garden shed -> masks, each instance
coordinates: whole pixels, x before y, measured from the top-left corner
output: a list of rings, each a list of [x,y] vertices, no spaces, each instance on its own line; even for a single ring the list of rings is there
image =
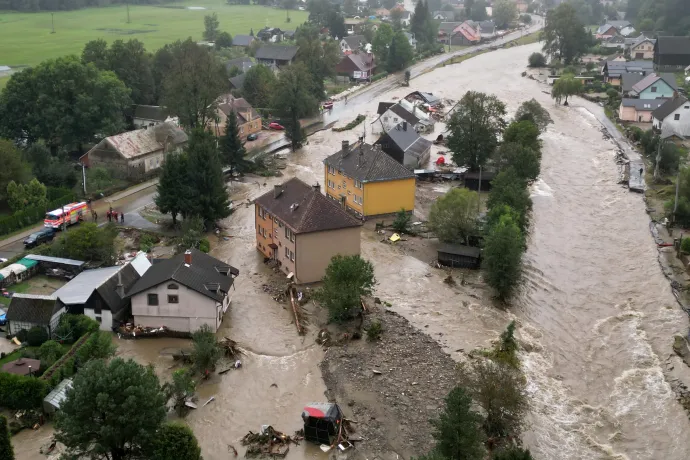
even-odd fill
[[[68,378],[61,381],[43,400],[43,409],[44,413],[51,415],[58,411],[66,397],[68,389],[72,388],[72,378]]]
[[[455,268],[467,268],[476,269],[480,267],[481,259],[481,250],[478,248],[464,245],[450,244],[442,244],[438,249],[438,262],[443,265]]]

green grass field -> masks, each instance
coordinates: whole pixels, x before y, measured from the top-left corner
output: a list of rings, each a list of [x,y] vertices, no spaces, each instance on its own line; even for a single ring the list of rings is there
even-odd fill
[[[204,16],[213,12],[218,14],[221,31],[227,31],[232,35],[249,33],[251,28],[256,32],[265,26],[276,27],[286,30],[293,30],[308,18],[307,11],[290,10],[291,23],[286,23],[286,10],[253,5],[228,5],[222,0],[199,0],[173,4],[176,8],[148,6],[129,6],[131,23],[127,23],[126,7],[122,5],[100,8],[94,8],[72,11],[54,12],[55,34],[51,34],[51,12],[28,13],[0,12],[0,65],[35,65],[43,60],[69,54],[80,54],[85,43],[93,39],[102,38],[109,42],[119,39],[127,40],[133,38],[141,40],[150,52],[176,40],[191,37],[195,40],[201,40],[204,27]],[[185,6],[206,7],[205,11],[179,8]],[[0,89],[4,84],[4,79],[0,79]]]

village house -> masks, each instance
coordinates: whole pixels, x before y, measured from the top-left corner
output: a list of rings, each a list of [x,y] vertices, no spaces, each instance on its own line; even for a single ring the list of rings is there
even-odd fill
[[[427,113],[420,109],[416,103],[403,99],[397,103],[390,105],[390,103],[379,103],[378,110],[379,117],[371,123],[372,132],[377,133],[385,133],[393,129],[401,122],[407,122],[407,126],[417,132],[424,133],[432,132],[434,128],[434,121]]]
[[[263,45],[256,51],[255,56],[258,63],[275,69],[292,64],[293,63],[299,47],[295,46],[269,45]]]
[[[690,37],[686,36],[659,36],[654,47],[654,66],[659,71],[666,71],[670,72],[681,71],[690,64]]]
[[[626,39],[620,35],[616,35],[602,40],[600,45],[601,47],[621,50],[625,49]]]
[[[636,73],[645,76],[653,72],[654,66],[652,62],[642,60],[632,61],[623,61],[607,60],[604,65],[602,70],[602,74],[604,77],[604,82],[608,83],[614,86],[622,86],[622,73]]]
[[[455,19],[455,13],[452,11],[436,11],[432,13],[432,18],[439,21],[444,22],[453,22]]]
[[[598,39],[606,39],[616,35],[621,35],[625,37],[629,36],[635,33],[635,29],[629,21],[622,20],[618,21],[610,21],[600,26],[595,33],[595,37]]]
[[[482,38],[478,23],[469,20],[462,23],[454,29],[451,34],[450,41],[450,45],[458,45],[469,46],[478,44]]]
[[[58,304],[63,307],[71,314],[83,314],[99,322],[101,330],[108,331],[115,329],[131,315],[130,303],[125,294],[140,278],[151,267],[151,263],[147,258],[145,253],[141,252],[133,260],[123,265],[114,266],[88,270],[84,271],[53,293],[58,300]]]
[[[658,75],[655,73],[651,73],[634,84],[629,92],[630,97],[642,99],[672,98],[677,90],[677,86],[674,74],[666,74]]]
[[[623,121],[648,123],[652,123],[652,112],[658,108],[666,102],[666,99],[641,99],[623,98],[619,108],[619,118]]]
[[[364,31],[364,24],[367,20],[363,18],[359,19],[351,18],[345,18],[344,21],[347,35],[360,34]]]
[[[132,122],[136,129],[154,126],[167,121],[173,122],[175,125],[179,125],[178,117],[171,117],[166,107],[161,106],[141,105],[134,105]]]
[[[374,11],[374,15],[379,18],[382,19],[391,17],[390,16],[390,10],[389,10],[385,8],[379,8]]]
[[[365,44],[365,39],[363,35],[353,35],[342,38],[340,41],[340,49],[343,54],[348,54],[355,53],[362,49]]]
[[[342,57],[341,61],[337,64],[335,69],[337,74],[346,75],[353,80],[367,80],[373,75],[376,65],[374,59],[373,54],[369,53],[363,53],[359,54],[348,54]]]
[[[414,169],[423,168],[429,160],[432,142],[421,137],[418,133],[408,126],[406,122],[402,122],[392,129],[383,134],[376,142],[375,145],[380,145],[382,150],[398,162],[402,164],[409,169]]]
[[[456,28],[462,24],[462,22],[440,22],[438,30],[438,42],[445,44],[450,44],[451,38],[453,36],[453,32]]]
[[[57,302],[57,298],[54,296],[14,293],[8,306],[6,316],[9,334],[15,335],[22,330],[29,330],[34,327],[42,327],[51,337],[58,324],[60,318],[66,311],[64,307]]]
[[[666,119],[675,119],[677,114],[677,121],[680,121],[681,116],[686,110],[690,110],[690,105],[687,98],[677,95],[667,101],[652,113],[653,122],[653,128],[658,131],[661,131],[664,123]]]
[[[131,302],[131,308],[134,324],[143,327],[165,327],[169,330],[186,333],[191,333],[197,330],[203,325],[209,326],[214,333],[221,325],[224,316],[231,303],[231,289],[239,271],[230,265],[196,249],[190,249],[169,259],[157,260],[147,272],[126,292]]]
[[[632,59],[641,60],[652,60],[654,57],[654,49],[656,41],[655,39],[648,38],[641,36],[628,46],[627,47],[628,52]]]
[[[278,28],[265,27],[256,34],[256,38],[264,42],[276,43],[283,40],[283,31]]]
[[[403,27],[409,27],[410,25],[411,18],[411,14],[410,12],[405,10],[404,12],[403,10],[400,16],[400,22]]]
[[[230,87],[232,89],[242,90],[245,78],[246,78],[246,74],[243,73],[229,79]]]
[[[244,73],[250,69],[254,64],[251,58],[247,57],[241,57],[239,58],[232,59],[225,62],[226,71],[230,72],[234,67],[242,73]]]
[[[497,35],[495,23],[491,19],[486,21],[480,21],[477,25],[481,39],[488,40],[493,38]]]
[[[108,169],[117,177],[133,180],[142,179],[156,172],[162,165],[166,155],[176,154],[182,150],[187,143],[188,137],[184,131],[172,122],[167,121],[157,125],[123,133],[105,138],[96,145],[80,158],[80,162],[90,168],[101,167]]]
[[[240,34],[232,36],[232,46],[239,48],[249,48],[255,40],[254,36],[249,35],[245,35]]]
[[[217,101],[216,119],[209,123],[209,127],[216,136],[220,137],[225,134],[228,116],[235,115],[240,136],[246,136],[260,132],[262,128],[261,117],[259,113],[243,98],[236,98],[230,94],[227,94],[219,97]]]
[[[626,72],[621,74],[621,87],[622,93],[624,97],[628,97],[634,86],[646,77],[638,73],[632,73]]]
[[[414,34],[408,32],[404,32],[405,35],[408,40],[409,43],[413,50],[416,50],[417,48],[417,41],[414,35]]]
[[[351,146],[348,141],[343,141],[341,150],[324,159],[324,172],[326,189],[326,195],[357,215],[366,218],[383,215],[391,215],[401,210],[413,212],[415,200],[415,174],[383,151],[380,146],[372,146],[361,141]]]
[[[360,254],[360,221],[322,194],[319,185],[310,186],[295,177],[281,184],[275,185],[273,190],[264,194],[255,200],[255,221],[257,250],[266,258],[276,261],[285,275],[291,275],[297,283],[310,283],[320,281],[323,277],[332,257],[339,254],[343,256]]]
[[[661,140],[669,140],[680,146],[688,147],[690,144],[690,103],[686,103],[671,113],[665,120],[661,128]]]

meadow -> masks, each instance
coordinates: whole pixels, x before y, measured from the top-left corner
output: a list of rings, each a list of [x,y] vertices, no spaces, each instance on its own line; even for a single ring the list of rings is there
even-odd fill
[[[276,27],[285,30],[293,30],[308,19],[308,11],[289,10],[290,24],[286,20],[286,10],[256,5],[228,5],[222,0],[199,0],[194,2],[187,2],[154,6],[129,6],[129,24],[125,5],[55,12],[53,19],[50,12],[26,13],[0,12],[0,65],[16,66],[35,65],[43,60],[69,54],[80,54],[85,43],[93,39],[102,38],[109,42],[119,39],[127,40],[135,38],[143,42],[149,51],[154,51],[166,44],[189,37],[201,41],[204,28],[204,16],[213,12],[217,13],[221,30],[232,34],[249,34],[251,28],[256,32],[265,26]],[[205,7],[200,10],[186,10],[184,6]],[[55,34],[52,33],[51,18],[55,25]],[[4,84],[0,78],[0,88]]]

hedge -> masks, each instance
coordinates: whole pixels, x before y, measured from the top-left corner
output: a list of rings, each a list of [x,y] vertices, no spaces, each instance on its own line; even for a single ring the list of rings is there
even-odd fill
[[[384,78],[388,76],[388,72],[383,72],[373,76],[370,81],[373,82],[377,81]]]
[[[71,192],[65,195],[60,198],[50,201],[46,207],[40,206],[30,206],[18,211],[11,215],[0,218],[0,235],[5,235],[34,224],[43,220],[47,211],[59,208],[63,205],[72,202],[76,199],[76,195]]]
[[[363,115],[359,114],[355,119],[343,127],[339,128],[333,128],[332,130],[335,132],[340,132],[353,129],[363,121],[367,118]]]
[[[33,377],[29,377],[6,373],[0,373],[0,406],[12,410],[23,410],[27,409],[40,408],[44,397],[48,394],[49,390],[48,383],[43,380]]]

